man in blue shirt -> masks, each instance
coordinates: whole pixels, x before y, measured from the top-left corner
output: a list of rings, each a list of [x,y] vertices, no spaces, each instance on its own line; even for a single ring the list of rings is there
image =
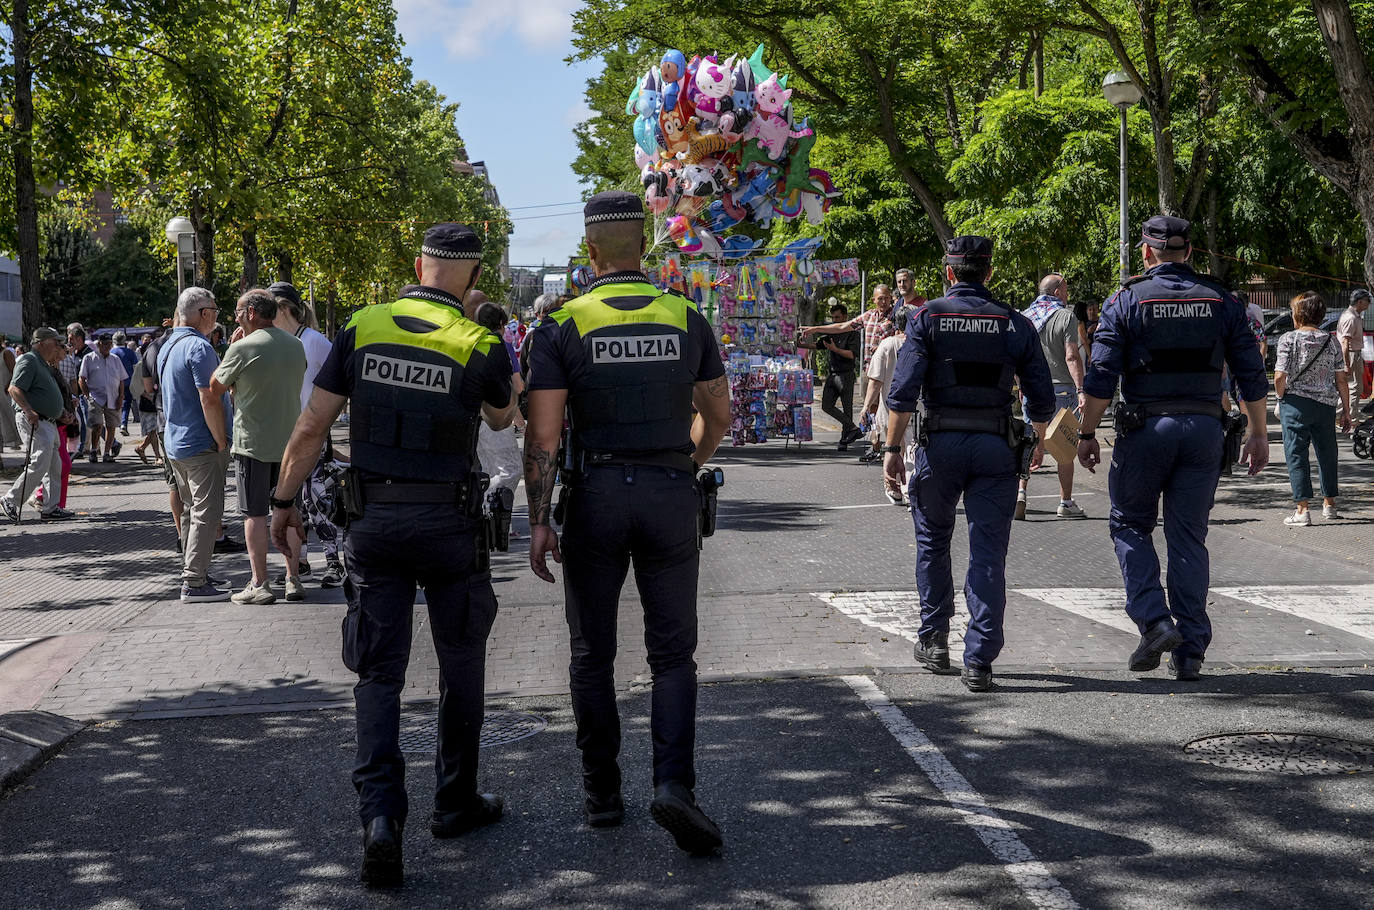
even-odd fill
[[[212,292],[193,286],[182,293],[177,303],[179,325],[164,342],[156,360],[166,424],[166,452],[182,505],[183,572],[181,598],[184,603],[228,600],[229,591],[208,583],[207,573],[224,508],[224,488],[230,450],[230,420],[226,397],[211,392],[211,379],[220,361],[207,337],[216,323],[218,309]]]
[[[137,352],[128,346],[129,342],[126,332],[120,331],[113,334],[114,348],[113,353],[120,358],[130,379],[126,379],[123,386],[123,395],[120,432],[126,437],[128,433],[127,423],[133,406],[133,391],[129,385],[139,359]],[[142,390],[136,390],[141,394]]]
[[[971,623],[964,639],[962,681],[973,692],[992,689],[991,668],[1002,647],[1005,604],[1005,563],[1016,500],[1023,423],[1011,417],[1013,377],[1018,379],[1027,403],[1027,413],[1041,441],[1054,411],[1053,385],[1039,338],[1028,319],[992,296],[984,284],[991,272],[992,241],[979,236],[961,236],[946,243],[946,276],[951,286],[945,297],[932,301],[909,320],[890,389],[885,472],[893,486],[904,480],[903,436],[919,401],[926,407],[917,432],[918,445],[909,490],[917,542],[916,579],[923,613],[915,659],[936,673],[949,671],[948,628],[955,607],[950,551],[958,501],[963,497],[971,552],[965,586]],[[1037,467],[1043,455],[1043,443],[1036,443],[1029,466]]]
[[[1109,528],[1124,578],[1127,612],[1142,633],[1128,666],[1137,673],[1158,668],[1162,654],[1170,651],[1169,672],[1180,680],[1197,680],[1212,631],[1206,608],[1210,558],[1205,545],[1207,523],[1223,463],[1222,367],[1227,366],[1237,383],[1250,428],[1242,453],[1253,476],[1268,464],[1266,409],[1268,385],[1264,362],[1242,306],[1228,290],[1208,276],[1197,275],[1191,267],[1190,222],[1170,216],[1154,216],[1143,224],[1141,242],[1145,273],[1129,280],[1103,307],[1084,384],[1085,402],[1080,426],[1079,461],[1092,472],[1100,462],[1100,449],[1094,433],[1120,383],[1122,396],[1109,483],[1111,505]],[[1162,495],[1168,557],[1167,602],[1152,537]]]

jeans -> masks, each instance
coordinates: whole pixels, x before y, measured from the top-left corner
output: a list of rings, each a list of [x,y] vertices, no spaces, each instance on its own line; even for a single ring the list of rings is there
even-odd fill
[[[856,427],[851,418],[853,399],[855,376],[853,371],[841,373],[831,372],[825,383],[822,395],[822,411],[840,422],[842,432],[847,432]],[[842,409],[836,407],[837,397],[842,405]]]
[[[5,498],[12,504],[19,508],[41,484],[42,494],[42,509],[45,515],[57,509],[61,493],[60,489],[54,489],[61,479],[61,461],[58,453],[59,437],[56,425],[50,421],[40,419],[36,425],[31,424],[27,416],[21,412],[15,416],[22,444],[29,457],[25,467],[16,479]]]
[[[1309,501],[1313,496],[1313,489],[1309,456],[1309,443],[1316,451],[1322,497],[1335,498],[1339,493],[1337,476],[1338,446],[1335,423],[1336,408],[1303,396],[1289,393],[1280,402],[1279,412],[1286,463],[1288,469],[1293,501]]]

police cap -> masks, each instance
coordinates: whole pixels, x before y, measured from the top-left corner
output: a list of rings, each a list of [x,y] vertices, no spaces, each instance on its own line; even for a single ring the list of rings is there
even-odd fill
[[[438,259],[463,260],[480,260],[483,249],[482,240],[471,228],[463,223],[440,223],[427,230],[424,237],[421,251],[423,255]]]
[[[280,281],[270,285],[266,290],[275,297],[286,299],[299,306],[303,303],[298,290],[291,282]]]
[[[975,264],[989,260],[993,253],[993,242],[988,238],[976,235],[965,235],[953,238],[946,243],[945,261],[952,263],[971,263]]]
[[[1185,219],[1164,215],[1157,215],[1146,220],[1142,226],[1141,243],[1156,249],[1184,250],[1190,245],[1190,223]]]
[[[611,222],[638,221],[642,222],[645,218],[645,212],[642,200],[637,194],[618,190],[611,190],[595,194],[589,199],[584,208],[584,225]]]

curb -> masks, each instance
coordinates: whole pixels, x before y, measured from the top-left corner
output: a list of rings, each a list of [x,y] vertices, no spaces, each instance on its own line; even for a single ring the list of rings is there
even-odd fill
[[[21,782],[66,744],[72,737],[85,728],[86,723],[43,711],[21,711],[0,715],[0,793],[10,790]]]

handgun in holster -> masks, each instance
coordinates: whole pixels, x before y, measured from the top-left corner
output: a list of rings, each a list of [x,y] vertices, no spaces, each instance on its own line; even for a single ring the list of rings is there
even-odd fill
[[[1119,401],[1114,404],[1112,413],[1114,430],[1118,436],[1123,436],[1133,431],[1141,429],[1145,426],[1146,418],[1143,408]]]
[[[711,465],[707,465],[698,469],[696,476],[696,483],[701,499],[699,523],[699,538],[713,537],[716,527],[717,515],[717,493],[724,483],[724,476],[721,468]]]
[[[930,440],[930,421],[926,413],[918,411],[913,414],[912,420],[915,422],[914,437],[917,446],[923,448],[928,447]]]
[[[1028,479],[1031,472],[1031,465],[1036,447],[1039,440],[1037,435],[1032,426],[1019,419],[1010,418],[1008,422],[1008,444],[1012,448],[1018,476],[1024,479]]]
[[[1249,420],[1244,413],[1227,414],[1222,417],[1223,435],[1221,474],[1225,476],[1231,476],[1233,472],[1233,467],[1239,459],[1243,445],[1243,436]]]
[[[514,492],[508,488],[500,488],[490,491],[487,495],[488,521],[490,525],[490,544],[492,549],[503,552],[509,551],[511,521],[513,516]]]
[[[341,471],[336,481],[331,519],[339,528],[346,528],[353,522],[362,518],[365,511],[365,501],[361,474],[358,469],[350,467]]]
[[[558,497],[552,513],[553,520],[561,527],[565,522],[568,508],[569,491],[574,479],[581,469],[580,458],[573,450],[569,432],[565,426],[560,443],[560,447],[557,458],[557,480],[559,487]]]
[[[475,470],[469,473],[463,492],[461,506],[466,516],[475,521],[477,528],[475,536],[475,560],[474,571],[479,574],[488,571],[490,567],[490,551],[493,545],[493,533],[491,523],[483,514],[484,494],[489,486],[490,476]]]

